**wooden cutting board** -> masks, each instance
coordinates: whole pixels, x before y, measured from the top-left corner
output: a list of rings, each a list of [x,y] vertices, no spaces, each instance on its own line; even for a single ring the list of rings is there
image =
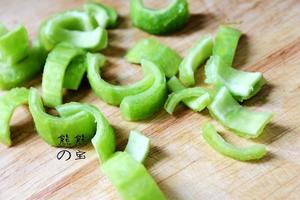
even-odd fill
[[[120,84],[132,83],[143,77],[140,68],[125,62],[123,57],[127,49],[131,47],[141,38],[154,37],[167,44],[184,56],[193,43],[201,36],[208,33],[214,34],[220,24],[229,23],[241,30],[245,34],[240,42],[234,64],[236,68],[248,71],[259,71],[263,73],[268,83],[257,96],[243,104],[253,110],[266,110],[274,112],[274,118],[261,137],[252,141],[243,139],[224,129],[210,117],[207,111],[195,113],[181,105],[174,116],[170,116],[163,110],[150,119],[139,122],[127,122],[121,118],[119,108],[107,105],[97,98],[86,81],[78,91],[65,93],[65,102],[73,101],[88,102],[97,106],[105,115],[116,131],[118,143],[118,149],[123,150],[129,131],[136,128],[151,138],[152,144],[151,152],[145,164],[167,197],[172,200],[229,199],[300,199],[300,103],[300,2],[296,0],[268,0],[260,1],[224,0],[190,0],[191,19],[187,27],[177,33],[164,37],[151,36],[133,27],[128,16],[129,1],[122,0],[105,0],[104,3],[115,8],[121,16],[120,24],[117,29],[109,31],[110,45],[103,53],[109,59],[105,69],[105,78],[113,83]],[[81,199],[99,199],[104,200],[119,199],[117,193],[108,180],[101,174],[99,162],[92,145],[70,150],[72,157],[67,161],[56,159],[58,152],[65,149],[52,148],[37,136],[32,119],[27,107],[22,107],[14,114],[11,127],[14,145],[9,148],[0,145],[0,199]],[[74,0],[47,0],[42,1],[28,0],[0,0],[0,21],[12,28],[20,24],[26,25],[32,38],[36,36],[40,22],[53,14],[67,9],[80,7],[84,1]],[[228,141],[241,146],[257,143],[266,144],[269,152],[268,156],[259,162],[240,162],[221,156],[208,146],[202,138],[200,127],[207,121],[212,121]],[[76,154],[78,150],[85,152],[86,159],[76,160]],[[167,4],[148,0],[149,5],[161,7]],[[29,84],[40,88],[41,76]],[[199,83],[203,82],[203,70],[197,76]]]

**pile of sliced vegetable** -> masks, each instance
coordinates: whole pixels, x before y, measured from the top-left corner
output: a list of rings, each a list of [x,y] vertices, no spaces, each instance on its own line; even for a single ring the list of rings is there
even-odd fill
[[[252,111],[239,104],[257,94],[266,81],[260,72],[245,72],[234,69],[232,65],[241,32],[236,29],[226,26],[220,26],[216,36],[207,35],[200,37],[191,48],[187,55],[183,58],[173,49],[153,38],[142,39],[133,47],[129,50],[125,58],[128,62],[141,65],[144,76],[142,80],[125,86],[108,83],[100,76],[107,59],[99,51],[107,47],[108,41],[107,28],[116,28],[118,16],[114,9],[98,3],[85,3],[81,9],[72,10],[57,14],[46,20],[40,25],[39,38],[31,44],[25,26],[20,26],[10,32],[0,23],[0,88],[7,90],[6,94],[0,97],[0,142],[8,146],[12,144],[10,136],[9,123],[15,109],[23,104],[28,104],[39,136],[51,146],[69,148],[86,144],[91,141],[101,162],[101,169],[104,175],[109,178],[119,192],[121,197],[126,200],[154,200],[166,199],[153,179],[142,164],[146,158],[150,149],[150,140],[140,132],[135,130],[130,133],[128,144],[123,152],[116,152],[116,140],[113,128],[97,107],[89,104],[72,102],[63,104],[63,93],[64,89],[77,90],[86,74],[91,87],[97,97],[109,104],[120,107],[122,117],[126,120],[135,121],[147,119],[163,108],[170,114],[174,112],[177,105],[182,102],[193,111],[200,112],[207,108],[212,117],[239,136],[246,138],[257,138],[263,131],[265,126],[271,121],[272,113]],[[159,10],[150,9],[145,7],[142,0],[130,0],[130,13],[133,25],[147,32],[154,34],[167,34],[180,29],[187,23],[189,16],[188,4],[186,0],[174,0],[166,8]],[[245,161],[262,158],[267,153],[265,145],[255,145],[244,148],[237,147],[225,141],[217,132],[211,123],[203,125],[202,132],[204,140],[214,149],[224,155],[237,160]],[[17,87],[25,84],[43,70],[42,95],[34,88]],[[205,64],[205,82],[210,85],[206,87],[196,86],[195,73],[202,64]],[[44,106],[55,109],[60,116],[51,115],[46,112]],[[60,138],[65,134],[69,134],[68,143],[61,143]],[[79,132],[83,137],[81,142],[77,143],[76,136]]]

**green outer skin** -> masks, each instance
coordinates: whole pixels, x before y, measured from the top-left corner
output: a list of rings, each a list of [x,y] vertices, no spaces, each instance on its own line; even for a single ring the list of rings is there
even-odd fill
[[[200,65],[208,58],[211,56],[212,52],[213,44],[213,40],[211,36],[207,35],[202,37],[201,37],[198,41],[191,49],[185,58],[184,58],[179,67],[179,78],[182,83],[186,86],[191,86],[195,85],[195,72]]]
[[[220,88],[212,102],[208,107],[209,110],[212,116],[218,120],[221,124],[228,128],[232,130],[238,135],[242,137],[249,138],[255,138],[259,136],[263,131],[264,127],[271,121],[272,117],[272,113],[268,112],[259,112],[251,111],[243,107],[232,97],[230,93],[225,87]]]
[[[125,152],[116,152],[112,158],[107,161],[101,166],[101,170],[105,176],[109,179],[116,188],[120,195],[123,200],[164,200],[166,199],[158,186],[154,180],[147,171],[144,166],[127,153]]]
[[[255,160],[260,159],[266,155],[267,151],[265,145],[261,145],[261,144],[257,145],[249,146],[251,147],[241,148],[237,147],[227,142],[218,134],[213,126],[214,125],[207,123],[209,124],[205,124],[202,128],[202,135],[203,137],[209,145],[219,153],[237,160],[244,161]]]
[[[182,28],[187,24],[189,17],[189,13],[188,4],[186,0],[173,0],[166,8],[157,10],[146,8],[143,4],[143,0],[130,0],[130,14],[132,21],[133,25],[149,33],[153,34],[162,35],[174,32]]]
[[[107,103],[114,105],[120,105],[122,101],[125,97],[135,95],[140,93],[151,87],[154,81],[154,77],[151,73],[151,69],[147,69],[147,66],[143,68],[145,76],[142,80],[130,85],[121,86],[117,85],[113,85],[109,83],[102,79],[99,73],[101,67],[102,68],[105,62],[105,57],[100,54],[95,54],[87,53],[87,59],[88,67],[87,74],[89,82],[93,90],[97,96]]]
[[[142,67],[144,65],[148,65],[147,68],[151,69],[152,73],[155,78],[155,80],[151,87],[143,92],[135,95],[125,97],[120,105],[121,113],[124,119],[132,121],[142,120],[148,118],[161,109],[167,97],[167,93],[166,80],[165,76],[161,69],[153,63],[147,60],[141,60]]]
[[[219,27],[219,28],[215,38],[213,50],[213,55],[220,56],[225,63],[229,66],[232,66],[234,58],[235,53],[237,48],[239,39],[240,39],[241,33],[239,30],[226,26],[223,25]]]
[[[16,87],[20,86],[26,82],[30,80],[40,72],[42,71],[46,56],[46,52],[37,41],[35,41],[32,46],[29,50],[28,56],[23,60],[16,64],[10,65],[6,63],[0,63],[0,89],[4,89],[7,90]]]
[[[1,126],[0,133],[0,142],[8,146],[11,146],[12,142],[10,137],[11,133],[10,135],[9,123],[13,114],[15,109],[19,106],[28,102],[28,89],[24,88],[14,88],[6,93],[5,95],[1,96],[0,97],[0,108],[1,112],[0,113],[0,128]]]
[[[86,61],[85,57],[87,56],[83,55],[85,56],[79,56],[74,58],[69,65],[66,70],[65,73],[63,87],[67,89],[76,90],[78,89],[80,85],[87,68],[86,65]]]
[[[126,144],[125,152],[129,153],[135,160],[141,163],[144,162],[144,161],[148,154],[150,149],[150,139],[144,135],[140,132],[135,130],[132,130],[130,133],[127,145]]]
[[[8,32],[1,36],[0,34],[0,58],[1,62],[5,62],[8,64],[16,64],[27,56],[29,51],[29,40],[27,31],[25,27],[23,26],[18,26],[15,30]]]
[[[104,28],[113,28],[117,26],[118,20],[118,15],[116,11],[112,8],[100,3],[89,2],[84,4],[84,10],[92,16],[93,16],[96,21],[98,25]]]
[[[99,110],[99,109],[92,105],[86,104],[82,104],[73,102],[71,103],[70,103],[58,106],[57,109],[58,111],[71,114],[77,111],[81,110],[91,114],[94,118],[97,124],[97,128],[95,136],[92,139],[92,143],[98,155],[99,159],[103,162],[104,162],[110,158],[113,154],[115,152],[116,144],[114,131],[107,120],[104,116]]]
[[[30,89],[28,102],[30,111],[32,115],[35,125],[37,131],[40,137],[50,145],[58,147],[72,147],[85,144],[89,142],[94,135],[96,130],[96,125],[93,116],[88,113],[84,111],[77,112],[72,115],[62,114],[65,117],[58,117],[47,114],[44,109],[42,101],[36,89],[32,88]],[[59,136],[68,134],[69,138],[69,143],[60,144]],[[76,135],[84,135],[84,141],[79,144],[76,144]]]
[[[77,47],[92,51],[97,51],[103,49],[107,47],[108,39],[108,35],[106,30],[101,27],[96,27],[96,25],[88,14],[80,11],[72,10],[61,13],[49,19],[43,23],[40,27],[39,38],[47,50],[51,50],[57,44],[61,42],[69,43]]]
[[[207,90],[200,87],[197,87],[193,88],[188,88],[175,92],[171,93],[168,98],[166,102],[164,107],[166,111],[170,114],[172,114],[179,103],[179,102],[189,98],[197,97],[198,102],[200,98],[198,97],[201,97],[201,101],[202,100],[200,104],[198,104],[199,106],[198,110],[202,110],[207,107],[207,106],[211,101],[210,95],[207,91]]]
[[[125,58],[128,62],[133,63],[140,64],[140,63],[143,58],[153,62],[154,63],[162,69],[167,77],[171,77],[177,74],[179,66],[182,60],[181,56],[174,50],[164,44],[160,43],[158,40],[151,38],[147,38],[149,39],[143,39],[138,42],[134,47],[130,49],[125,57]]]
[[[262,87],[265,83],[265,79],[263,77],[262,73],[258,72],[246,72],[237,70],[229,66],[225,63],[222,60],[219,56],[212,56],[207,63],[205,67],[205,73],[206,77],[205,82],[211,84],[218,86],[226,86],[236,99],[241,102],[250,98],[256,94]]]
[[[201,96],[199,97],[193,97],[187,98],[182,100],[185,105],[194,111],[198,112],[202,111],[205,107],[203,107],[203,98],[206,98],[206,96]],[[168,89],[173,92],[177,92],[187,88],[174,76],[170,78],[167,83]],[[211,102],[211,98],[210,96],[210,100]]]
[[[80,30],[85,31],[89,31],[93,30],[96,26],[91,18],[87,13],[80,11],[75,10],[71,10],[61,13],[57,14],[51,17],[42,23],[39,28],[39,39],[44,46],[46,50],[50,51],[53,47],[54,48],[57,42],[51,37],[50,36],[49,32],[51,27],[53,23],[53,21],[58,21],[55,23],[60,23],[63,27]]]
[[[81,49],[72,46],[66,43],[60,43],[50,52],[47,58],[46,63],[44,69],[42,82],[43,98],[45,105],[52,107],[62,104],[63,82],[64,82],[65,72],[71,61],[77,56],[83,55],[85,52]]]

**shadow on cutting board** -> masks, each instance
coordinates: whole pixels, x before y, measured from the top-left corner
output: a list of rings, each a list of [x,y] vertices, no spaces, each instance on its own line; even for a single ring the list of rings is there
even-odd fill
[[[268,98],[271,93],[275,87],[275,86],[267,82],[256,95],[251,98],[251,99],[244,101],[246,102],[241,103],[246,106],[250,106],[259,107],[267,103],[268,102]]]
[[[12,147],[19,145],[21,145],[27,141],[28,140],[29,140],[37,134],[36,132],[32,118],[30,117],[31,118],[24,123],[19,123],[15,125],[11,125],[10,128],[12,144]],[[30,111],[27,108],[28,112]]]
[[[189,20],[184,28],[180,29],[180,30],[170,34],[165,35],[168,37],[171,36],[179,36],[186,35],[197,32],[198,30],[203,29],[207,26],[207,25],[212,23],[212,21],[216,20],[216,18],[214,14],[210,13],[192,13],[190,16]]]
[[[277,124],[278,123],[272,123],[272,122],[266,126],[263,133],[258,138],[254,139],[253,140],[253,141],[264,144],[270,144],[275,141],[279,139],[289,132],[290,130],[291,132],[291,128],[290,128],[286,126]]]
[[[242,66],[246,65],[250,53],[249,38],[250,37],[243,33],[239,41],[234,58],[233,67],[237,69],[239,69],[240,66]]]

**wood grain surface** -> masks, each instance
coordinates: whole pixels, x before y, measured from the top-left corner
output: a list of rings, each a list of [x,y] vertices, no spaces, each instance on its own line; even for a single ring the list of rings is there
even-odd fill
[[[115,8],[121,16],[119,28],[109,31],[109,47],[102,53],[109,58],[104,73],[106,79],[113,83],[124,84],[135,82],[142,77],[140,67],[126,63],[123,59],[127,49],[131,47],[140,39],[148,37],[155,37],[175,49],[184,56],[197,38],[208,33],[214,34],[220,24],[229,23],[241,30],[245,35],[241,38],[234,64],[236,68],[248,71],[259,71],[263,73],[268,83],[259,94],[243,104],[254,110],[266,110],[274,112],[275,116],[271,124],[267,126],[262,136],[255,140],[245,140],[224,129],[210,117],[207,111],[195,113],[183,106],[178,107],[174,116],[170,116],[163,110],[150,119],[139,122],[127,122],[122,119],[118,108],[106,104],[97,98],[90,88],[86,79],[78,91],[65,93],[64,102],[75,101],[92,103],[101,109],[116,131],[118,144],[118,149],[122,150],[126,144],[129,131],[135,129],[142,131],[151,138],[152,144],[151,152],[145,164],[147,168],[168,198],[172,200],[231,199],[300,199],[300,103],[300,2],[296,0],[254,0],[250,1],[238,0],[189,0],[192,15],[187,27],[177,33],[163,37],[152,36],[133,27],[128,16],[129,0],[102,0],[106,4]],[[11,125],[11,129],[14,146],[8,148],[0,145],[0,199],[12,200],[31,199],[99,199],[104,200],[119,199],[117,193],[109,181],[101,174],[98,158],[91,144],[84,147],[71,150],[72,157],[69,161],[57,160],[56,155],[61,149],[50,147],[38,137],[28,108],[24,106],[15,112]],[[28,28],[31,38],[35,38],[40,22],[53,14],[67,9],[80,7],[85,1],[73,0],[0,0],[0,21],[10,28],[23,24]],[[202,138],[200,126],[211,120],[228,141],[241,146],[257,143],[267,144],[269,155],[259,162],[240,162],[221,156],[208,146]],[[145,0],[148,6],[159,7],[166,5],[168,1]],[[86,152],[86,159],[75,160],[75,152],[79,149]],[[41,76],[29,84],[40,88]],[[199,83],[203,82],[203,69],[197,75]]]

